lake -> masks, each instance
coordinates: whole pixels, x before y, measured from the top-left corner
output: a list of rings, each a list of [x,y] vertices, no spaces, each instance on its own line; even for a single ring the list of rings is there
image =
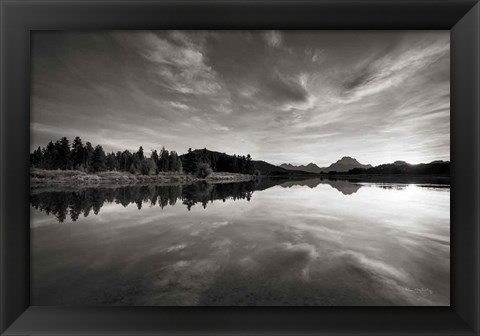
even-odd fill
[[[72,190],[31,190],[31,305],[91,306],[96,305],[144,306],[161,305],[303,305],[326,306],[377,305],[413,306],[450,305],[450,189],[448,185],[383,183],[365,183],[317,178],[297,181],[264,179],[256,182],[210,185],[202,182],[186,186],[137,186]]]

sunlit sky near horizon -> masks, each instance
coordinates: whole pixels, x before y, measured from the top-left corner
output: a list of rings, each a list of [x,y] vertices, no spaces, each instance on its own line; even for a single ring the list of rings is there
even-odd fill
[[[286,163],[303,164],[313,162],[321,166],[327,166],[344,156],[352,156],[362,163],[375,165],[401,160],[413,163],[450,160],[450,31],[106,31],[102,32],[36,32],[32,34],[31,149],[66,136],[71,140],[77,135],[94,145],[101,144],[106,151],[137,150],[140,145],[147,151],[164,147],[182,154],[190,148],[205,148],[230,154],[251,154],[253,158],[276,164]]]

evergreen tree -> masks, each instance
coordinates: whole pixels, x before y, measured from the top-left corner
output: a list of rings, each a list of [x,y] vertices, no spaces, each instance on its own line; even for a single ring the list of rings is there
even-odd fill
[[[238,157],[239,161],[239,173],[244,173],[246,169],[246,157],[244,156],[240,156]]]
[[[98,172],[103,171],[106,169],[106,159],[105,154],[101,145],[97,145],[94,150],[92,160],[92,169],[94,172]]]
[[[169,160],[169,171],[178,171],[178,156],[175,150],[170,153]]]
[[[142,166],[142,162],[137,152],[132,155],[131,160],[129,172],[133,174],[140,174],[141,172]]]
[[[169,170],[169,165],[170,167],[169,160],[169,154],[168,150],[165,149],[163,146],[160,153],[159,164],[158,166],[160,171],[165,172]]]
[[[150,174],[150,170],[151,168],[150,163],[151,159],[145,159],[145,158],[142,160],[140,160],[140,172],[144,175],[148,175]]]
[[[236,154],[233,155],[233,156],[231,172],[236,173],[238,172],[238,162]]]
[[[159,157],[156,149],[152,151],[151,159],[154,165],[155,165],[154,170],[155,174],[158,174],[159,169],[158,168]]]
[[[140,146],[138,152],[137,151],[138,156],[141,161],[144,160],[145,156],[144,158],[144,151],[142,146]]]
[[[43,156],[44,158],[44,163],[42,168],[47,169],[55,169],[54,164],[56,153],[56,149],[54,144],[51,140],[47,145]]]
[[[197,166],[197,159],[194,152],[189,147],[188,152],[188,153],[182,156],[182,162],[183,170],[188,173],[193,173],[195,170]]]
[[[83,166],[86,171],[88,171],[92,170],[92,162],[94,154],[94,149],[91,144],[90,142],[86,142],[86,143],[83,154]]]
[[[254,172],[254,166],[250,154],[247,154],[246,161],[247,159],[246,167],[246,171],[245,173],[249,174],[253,174]]]
[[[80,138],[80,137],[76,136],[72,144],[71,157],[72,168],[76,169],[82,166],[83,166],[84,160],[84,147]]]
[[[200,159],[199,161],[204,163],[208,163],[210,168],[210,162],[207,150],[205,147],[204,150],[203,148],[200,155]]]
[[[71,168],[70,155],[70,147],[68,139],[64,137],[55,143],[55,148],[56,150],[54,158],[54,164],[56,169],[63,169],[61,170],[69,169]]]
[[[30,161],[32,166],[35,167],[39,167],[42,165],[43,161],[43,153],[41,147],[39,146],[30,156]]]
[[[106,166],[107,170],[112,171],[120,170],[119,169],[119,164],[117,160],[116,156],[113,152],[106,155]]]
[[[123,164],[122,157],[122,153],[121,151],[117,151],[115,154],[115,158],[117,163],[117,168],[118,166],[117,170],[122,171],[123,169],[122,162]]]
[[[133,158],[133,155],[127,150],[125,150],[121,155],[121,159],[119,163],[120,163],[120,168],[121,170],[126,172],[130,170]]]

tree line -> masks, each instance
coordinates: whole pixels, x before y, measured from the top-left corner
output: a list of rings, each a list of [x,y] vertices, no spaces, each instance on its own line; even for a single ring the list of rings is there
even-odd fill
[[[143,147],[139,147],[138,151],[132,153],[128,150],[106,153],[101,145],[92,146],[90,142],[83,143],[80,137],[76,137],[71,144],[65,136],[55,142],[50,141],[45,148],[40,146],[30,154],[31,167],[49,170],[78,170],[87,172],[120,171],[135,174],[151,175],[163,172],[178,172],[195,173],[204,178],[212,172],[226,172],[250,174],[254,174],[254,166],[250,155],[244,156],[230,155],[209,151],[206,148],[202,150],[189,150],[185,155],[178,155],[176,151],[169,151],[163,147],[160,151],[154,150],[149,158],[145,155]]]
[[[198,166],[203,167],[207,167],[215,172],[226,172],[248,174],[255,174],[255,166],[250,154],[244,155],[230,155],[223,153],[211,151],[205,148],[194,150],[189,149],[187,153],[181,156],[185,172],[195,172]]]
[[[402,161],[398,161],[390,164],[384,164],[366,169],[364,168],[355,168],[350,170],[345,174],[360,175],[432,175],[450,175],[450,162],[446,161],[434,161],[430,163],[414,164],[409,164]],[[332,172],[335,174],[337,172]]]

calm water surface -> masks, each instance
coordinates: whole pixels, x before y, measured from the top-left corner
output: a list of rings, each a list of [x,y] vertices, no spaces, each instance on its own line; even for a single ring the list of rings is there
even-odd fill
[[[264,180],[260,182],[214,185],[198,183],[190,186],[105,188],[76,191],[31,191],[31,245],[32,305],[450,305],[450,188],[443,186],[429,185],[381,184],[313,179],[301,181]]]

